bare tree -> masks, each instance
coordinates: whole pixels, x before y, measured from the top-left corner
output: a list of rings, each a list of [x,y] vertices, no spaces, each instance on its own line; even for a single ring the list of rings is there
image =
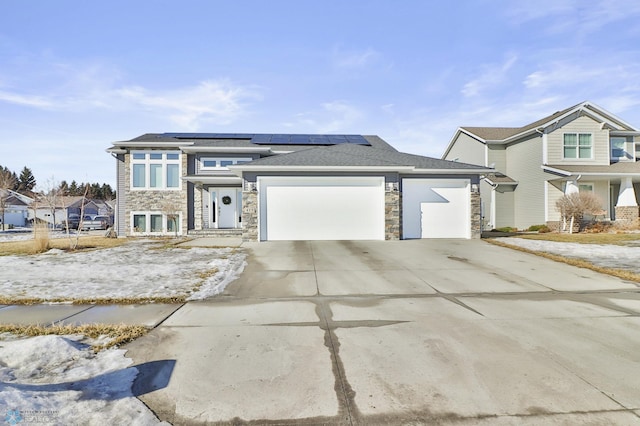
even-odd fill
[[[11,197],[11,191],[16,185],[16,179],[13,174],[7,169],[0,169],[0,213],[2,216],[2,229],[4,232],[4,215],[6,210],[9,203],[9,197]]]
[[[567,226],[567,221],[569,221],[569,233],[573,233],[574,224],[576,220],[580,220],[587,214],[593,214],[601,210],[602,210],[602,201],[592,191],[587,191],[583,192],[578,192],[564,195],[564,196],[556,201],[556,209],[560,212],[563,223],[563,230],[566,230]]]
[[[52,220],[52,225],[55,229],[56,221],[56,212],[59,206],[62,195],[59,183],[55,181],[54,177],[47,180],[44,188],[39,192],[39,196],[40,204],[48,208],[51,214]]]
[[[83,227],[84,216],[85,206],[87,199],[87,195],[89,191],[89,184],[86,184],[83,196],[81,201],[81,205],[80,216],[78,226],[76,233],[75,241],[70,238],[70,250],[76,250],[79,244],[79,239],[81,231]]]
[[[162,204],[162,211],[165,215],[167,219],[167,225],[172,222],[174,233],[176,239],[178,235],[178,222],[180,215],[181,207],[179,203],[169,199],[165,199]]]
[[[8,200],[11,195],[10,191],[15,187],[16,181],[12,173],[7,170],[0,170],[0,211],[2,226],[2,230],[5,230],[5,212],[8,206]]]

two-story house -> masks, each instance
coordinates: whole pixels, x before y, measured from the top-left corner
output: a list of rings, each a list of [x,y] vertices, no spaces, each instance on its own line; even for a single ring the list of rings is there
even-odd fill
[[[345,135],[166,133],[143,135],[128,141],[115,142],[108,150],[117,161],[117,177],[116,232],[121,236],[187,234],[241,235],[246,241],[281,240],[376,240],[410,238],[477,238],[480,234],[480,203],[478,191],[480,175],[490,171],[486,167],[402,153],[377,136]]]
[[[603,216],[609,219],[631,221],[639,218],[638,204],[640,191],[640,131],[620,118],[589,102],[583,102],[521,127],[459,127],[455,133],[442,157],[447,160],[468,162],[495,168],[495,172],[486,175],[481,184],[481,193],[484,229],[489,229],[509,226],[525,229],[532,225],[546,224],[557,228],[560,218],[555,202],[565,194],[580,191],[593,191],[602,201]]]

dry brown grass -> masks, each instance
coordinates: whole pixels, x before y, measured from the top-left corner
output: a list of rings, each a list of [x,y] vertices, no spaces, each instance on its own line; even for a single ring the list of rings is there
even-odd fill
[[[31,253],[42,253],[46,251],[50,248],[50,238],[49,231],[48,227],[46,223],[37,223],[34,228],[33,234],[34,238],[32,241]]]
[[[535,255],[559,262],[591,270],[597,272],[606,274],[626,280],[640,283],[640,274],[635,273],[627,270],[603,267],[597,266],[586,260],[566,257],[545,252],[531,250],[518,246],[491,239],[484,240],[492,244]]]
[[[126,298],[90,298],[76,299],[54,298],[50,299],[36,298],[20,298],[16,296],[12,297],[0,296],[0,305],[30,305],[48,303],[70,303],[76,305],[89,305],[93,304],[100,305],[109,305],[116,304],[123,305],[164,303],[169,304],[184,303],[187,296],[155,297],[146,297],[138,298],[134,297]]]
[[[541,234],[519,234],[514,237],[536,240],[542,240],[558,242],[568,242],[572,243],[591,244],[627,245],[630,242],[636,242],[640,243],[640,233],[578,233],[574,234],[562,233],[545,233]]]
[[[0,325],[0,333],[10,333],[13,335],[31,337],[45,335],[82,335],[89,338],[95,339],[106,335],[110,338],[107,344],[91,346],[93,350],[97,351],[111,347],[128,343],[146,334],[150,330],[143,326],[98,324],[72,325],[54,325],[47,327],[40,325]]]
[[[36,253],[40,253],[49,249],[55,248],[68,251],[70,243],[68,238],[47,239],[48,244],[46,249],[39,251],[34,250],[34,243],[37,239],[39,234],[36,234],[36,239],[20,241],[16,241],[0,242],[0,256],[5,255],[27,255]],[[79,240],[79,244],[76,250],[99,249],[116,247],[127,243],[127,239],[117,239],[100,236],[82,236]]]

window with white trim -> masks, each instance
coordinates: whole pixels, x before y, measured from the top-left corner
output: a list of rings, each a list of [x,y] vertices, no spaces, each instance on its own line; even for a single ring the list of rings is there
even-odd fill
[[[593,159],[593,134],[589,133],[564,133],[563,138],[563,159]]]
[[[626,158],[626,141],[627,143],[626,137],[610,137],[611,154],[611,158],[614,159]]]
[[[176,151],[133,151],[131,154],[131,189],[176,190],[181,188],[181,163],[180,152]]]
[[[233,165],[240,164],[252,161],[252,158],[244,157],[245,158],[237,157],[204,157],[200,159],[200,161],[202,170],[215,170],[226,169],[229,165]]]
[[[139,234],[150,235],[156,234],[158,235],[170,233],[180,233],[181,225],[181,214],[178,214],[177,217],[169,216],[161,212],[152,211],[150,212],[131,212],[131,232],[134,234]]]

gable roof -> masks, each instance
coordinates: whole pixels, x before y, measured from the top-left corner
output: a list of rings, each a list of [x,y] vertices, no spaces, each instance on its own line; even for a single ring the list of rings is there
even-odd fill
[[[454,143],[460,133],[464,133],[478,140],[483,143],[507,143],[527,135],[543,130],[552,125],[556,124],[561,120],[575,113],[587,115],[606,124],[614,131],[625,131],[634,132],[639,130],[613,114],[598,106],[588,101],[585,101],[572,106],[544,117],[521,127],[477,127],[467,126],[459,127],[455,133],[443,155],[443,158],[447,155]]]
[[[478,173],[490,170],[482,166],[449,161],[366,146],[344,144],[325,147],[316,147],[280,155],[261,158],[241,165],[229,166],[229,169],[235,172],[250,171],[261,171],[273,169],[281,170],[286,169],[303,171],[307,169],[321,168],[336,169],[376,169],[384,169],[410,172],[419,170],[438,171],[445,173]]]

